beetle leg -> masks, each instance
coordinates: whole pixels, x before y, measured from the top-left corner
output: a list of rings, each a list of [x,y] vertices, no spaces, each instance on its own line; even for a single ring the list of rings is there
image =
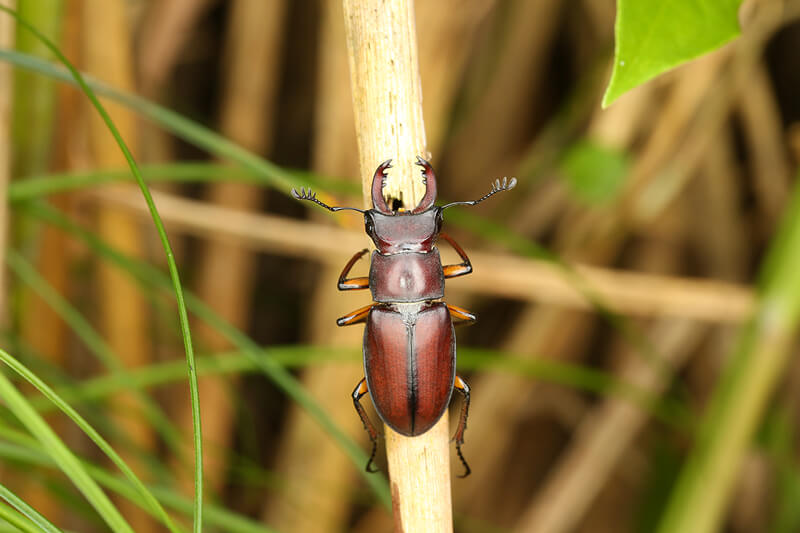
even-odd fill
[[[463,308],[453,305],[447,304],[447,307],[450,313],[452,318],[458,321],[454,324],[459,325],[465,323],[470,324],[474,323],[477,319],[476,315],[469,311]]]
[[[348,262],[340,275],[338,282],[338,289],[343,291],[346,290],[354,290],[365,289],[369,287],[369,277],[359,277],[347,279],[347,276],[354,265],[362,256],[368,252],[368,249],[363,249],[355,254]]]
[[[466,382],[456,375],[453,388],[463,395],[463,401],[460,418],[456,432],[453,438],[455,442],[457,454],[462,463],[465,468],[465,473],[458,477],[466,477],[472,472],[464,457],[461,450],[461,446],[464,441],[464,434],[467,424],[467,420],[470,401],[470,389]]]
[[[361,379],[353,391],[352,396],[355,408],[370,438],[372,445],[371,454],[366,466],[366,471],[371,473],[379,471],[377,468],[372,468],[372,463],[375,457],[377,448],[377,433],[366,412],[360,402],[360,400],[368,391],[365,378]]]
[[[337,325],[341,327],[360,323],[365,322],[366,319],[370,310],[375,304],[370,304],[370,305],[360,308],[337,319]]]
[[[472,273],[472,268],[471,263],[465,251],[448,235],[442,232],[438,235],[449,243],[462,259],[462,263],[458,264],[444,266],[443,269],[445,278],[452,278]]]

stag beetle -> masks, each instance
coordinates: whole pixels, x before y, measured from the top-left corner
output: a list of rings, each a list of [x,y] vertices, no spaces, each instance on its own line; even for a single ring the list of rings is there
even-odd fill
[[[473,323],[476,316],[465,309],[442,302],[445,279],[472,273],[470,260],[462,248],[441,229],[444,209],[458,205],[476,205],[497,193],[515,188],[516,178],[496,180],[489,193],[477,200],[451,203],[441,207],[434,206],[437,193],[436,179],[431,164],[417,156],[426,188],[425,196],[413,210],[393,210],[388,207],[382,192],[391,159],[382,163],[374,173],[371,190],[373,209],[365,210],[349,207],[332,207],[320,201],[310,189],[292,190],[295,199],[311,201],[331,211],[350,210],[363,213],[366,231],[377,248],[372,254],[368,277],[347,278],[355,263],[367,253],[367,249],[357,252],[345,266],[338,280],[338,290],[370,289],[374,303],[343,316],[336,321],[340,327],[366,322],[363,345],[365,376],[357,385],[352,394],[354,405],[372,442],[372,451],[365,469],[371,472],[377,446],[377,432],[359,401],[369,392],[379,417],[392,429],[406,436],[425,434],[439,419],[449,404],[454,388],[464,396],[461,413],[454,439],[458,455],[465,468],[464,478],[471,472],[461,452],[470,399],[470,387],[455,373],[456,357],[454,323]],[[462,259],[460,264],[443,265],[436,244],[438,237],[447,241]]]

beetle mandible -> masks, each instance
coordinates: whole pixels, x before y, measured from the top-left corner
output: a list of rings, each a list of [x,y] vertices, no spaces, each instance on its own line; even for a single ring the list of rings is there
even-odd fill
[[[456,202],[439,207],[434,205],[437,194],[436,179],[431,164],[417,156],[417,165],[421,166],[427,193],[413,210],[392,210],[387,205],[382,191],[391,160],[384,161],[374,173],[371,190],[373,209],[365,210],[349,207],[332,207],[320,201],[310,189],[292,190],[295,199],[311,201],[331,211],[350,210],[363,213],[366,231],[377,248],[372,253],[368,277],[347,278],[353,266],[368,250],[360,250],[346,264],[338,280],[338,290],[371,289],[373,303],[339,318],[336,325],[343,326],[365,323],[363,350],[365,374],[352,393],[354,405],[372,442],[372,451],[365,470],[373,472],[372,463],[376,454],[378,433],[359,401],[368,392],[380,417],[394,431],[407,436],[416,436],[426,432],[438,421],[448,406],[454,389],[464,395],[461,413],[454,439],[458,456],[465,468],[464,478],[471,472],[461,452],[470,401],[470,388],[456,373],[456,352],[454,323],[473,323],[476,316],[465,309],[442,302],[445,279],[472,273],[470,260],[462,248],[441,229],[444,209],[458,205],[475,205],[502,191],[515,188],[516,178],[495,180],[489,193],[477,200]],[[443,266],[436,245],[438,237],[447,241],[462,259],[461,263]]]

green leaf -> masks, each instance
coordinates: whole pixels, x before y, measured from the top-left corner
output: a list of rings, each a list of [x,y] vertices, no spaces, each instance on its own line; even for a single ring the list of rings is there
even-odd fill
[[[622,94],[665,71],[719,47],[739,35],[738,10],[741,0],[617,0],[617,14],[615,30],[615,54],[612,75],[602,102],[603,107],[607,107]]]
[[[577,197],[588,203],[603,203],[612,200],[620,190],[628,173],[629,167],[629,159],[623,151],[601,145],[589,140],[578,143],[569,149],[561,164],[561,170],[564,177]]]

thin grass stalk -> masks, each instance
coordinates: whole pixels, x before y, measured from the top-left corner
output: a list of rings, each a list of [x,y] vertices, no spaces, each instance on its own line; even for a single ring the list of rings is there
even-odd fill
[[[36,412],[3,373],[0,373],[0,395],[4,400],[9,408],[20,421],[36,438],[45,448],[59,467],[70,479],[96,510],[105,523],[116,533],[135,533],[106,495],[89,475],[81,463],[65,444]]]
[[[349,58],[355,120],[365,207],[371,208],[370,189],[375,166],[388,159],[394,160],[394,168],[384,187],[384,195],[401,201],[406,209],[412,209],[424,195],[425,187],[414,164],[418,155],[428,158],[423,118],[413,1],[397,0],[378,3],[373,0],[344,0],[345,29]],[[448,418],[445,413],[441,420],[425,434],[406,438],[384,425],[394,510],[395,530],[399,532],[431,531],[440,532],[452,531]]]
[[[38,527],[33,531],[43,531],[46,533],[59,533],[61,530],[54,525],[43,516],[5,486],[0,485],[0,497],[28,519],[30,523]],[[7,514],[2,517],[8,521],[9,517]]]
[[[44,530],[38,526],[26,517],[4,502],[0,502],[0,532],[10,531],[16,533],[20,532],[27,533],[39,533]],[[61,533],[60,530],[48,530],[52,532]]]
[[[0,423],[0,457],[27,465],[39,467],[54,467],[53,461],[43,447],[36,440],[17,430]],[[274,533],[272,528],[218,506],[209,503],[204,514],[206,525],[216,527],[227,533]],[[150,511],[137,490],[125,479],[111,473],[106,469],[85,459],[81,459],[82,466],[97,483],[112,492],[138,505],[145,511]],[[193,514],[193,503],[173,489],[160,486],[147,485],[147,489],[167,507],[189,517]]]
[[[785,212],[783,221],[769,251],[761,270],[758,304],[752,319],[741,335],[731,361],[714,392],[704,418],[699,437],[682,471],[658,529],[659,533],[710,533],[718,528],[735,484],[743,456],[754,434],[772,392],[780,380],[791,355],[800,316],[800,280],[796,266],[800,261],[800,186],[795,184],[793,194]]]
[[[61,399],[57,393],[11,355],[0,349],[0,360],[31,384],[75,423],[106,455],[119,469],[140,494],[152,513],[159,518],[166,527],[174,533],[179,533],[183,530],[178,528],[160,504],[131,469],[113,449],[110,445],[91,425],[68,404]],[[8,256],[11,260],[18,261],[22,259],[17,256]]]
[[[182,288],[177,268],[166,232],[148,188],[131,153],[113,122],[93,91],[86,83],[82,76],[60,51],[57,46],[26,21],[20,18],[16,12],[0,5],[0,9],[16,19],[18,23],[36,35],[69,71],[72,77],[89,99],[114,137],[134,175],[146,202],[166,255],[171,281],[176,297],[187,362],[191,400],[193,407],[193,435],[195,447],[195,491],[193,521],[193,531],[197,533],[202,532],[202,498],[203,490],[201,425],[200,418],[197,378],[194,366],[194,355]]]

